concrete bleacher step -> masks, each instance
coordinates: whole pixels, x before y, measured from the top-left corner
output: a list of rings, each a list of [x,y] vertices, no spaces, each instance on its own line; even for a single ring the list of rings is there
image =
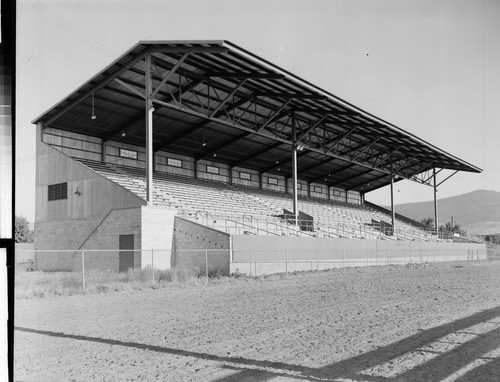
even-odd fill
[[[153,177],[154,190],[153,195],[153,203],[189,213],[206,211],[218,215],[250,215],[263,217],[268,220],[266,224],[277,224],[273,219],[278,215],[283,213],[283,209],[292,210],[293,203],[290,195],[282,194],[267,190],[259,190],[243,186],[229,185],[224,183],[159,172],[154,172]],[[298,205],[299,210],[313,216],[316,225],[323,228],[318,230],[316,236],[322,235],[326,237],[353,237],[376,238],[387,240],[395,240],[395,238],[382,234],[376,228],[364,226],[373,220],[382,221],[391,221],[391,217],[378,210],[368,207],[323,199],[307,198],[300,196]],[[145,198],[145,169],[96,161],[79,159],[81,163],[141,197]],[[408,240],[436,240],[435,237],[405,222],[397,220],[395,228],[399,236]],[[338,228],[342,225],[363,227],[361,231]],[[288,234],[305,234],[288,229]]]

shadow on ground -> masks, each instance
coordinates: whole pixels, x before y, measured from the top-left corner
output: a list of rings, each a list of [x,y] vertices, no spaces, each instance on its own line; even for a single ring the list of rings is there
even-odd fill
[[[280,376],[298,380],[314,381],[347,378],[354,381],[371,381],[375,382],[398,381],[442,380],[489,352],[500,347],[500,328],[490,331],[460,345],[392,378],[380,377],[364,374],[362,371],[389,361],[434,342],[447,335],[464,330],[472,326],[492,320],[500,316],[500,306],[424,331],[375,350],[323,367],[315,368],[280,362],[264,361],[239,357],[223,357],[206,353],[188,351],[179,349],[101,338],[19,327],[14,330],[49,336],[129,347],[181,356],[192,357],[222,363],[221,367],[236,371],[233,375],[216,380],[216,382],[257,381],[267,381]],[[500,381],[500,358],[494,358],[460,376],[456,381]]]

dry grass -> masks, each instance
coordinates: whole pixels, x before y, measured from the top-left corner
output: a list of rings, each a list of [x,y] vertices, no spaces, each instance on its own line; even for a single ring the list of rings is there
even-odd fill
[[[154,270],[154,282],[151,268],[139,269],[132,269],[124,273],[118,273],[109,271],[91,270],[85,272],[85,291],[83,291],[83,282],[81,273],[73,272],[29,272],[17,271],[15,277],[15,295],[17,299],[83,294],[97,294],[112,291],[119,291],[153,289],[160,288],[173,283],[186,283],[191,284],[206,283],[206,279],[200,276],[199,270],[185,267],[178,267],[168,270]]]

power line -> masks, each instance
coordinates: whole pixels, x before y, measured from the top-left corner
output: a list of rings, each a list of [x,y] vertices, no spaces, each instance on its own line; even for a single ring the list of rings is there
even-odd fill
[[[78,40],[86,44],[105,56],[115,59],[118,55],[118,54],[101,43],[97,41],[85,33],[76,28],[65,20],[64,18],[58,15],[52,11],[39,1],[38,0],[34,2],[28,2],[29,5],[38,10],[41,11],[50,17],[62,28]],[[126,66],[131,64],[131,60],[122,58],[118,62],[121,64]]]

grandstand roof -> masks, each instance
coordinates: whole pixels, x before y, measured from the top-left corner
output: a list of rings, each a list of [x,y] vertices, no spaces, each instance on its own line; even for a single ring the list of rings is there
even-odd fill
[[[99,73],[32,122],[51,127],[138,145],[145,145],[145,116],[146,62],[151,62],[152,89],[150,94],[154,107],[154,151],[162,150],[257,170],[292,177],[292,146],[298,147],[298,177],[305,180],[362,192],[374,190],[390,183],[391,165],[397,180],[409,179],[428,184],[428,171],[437,168],[478,173],[482,170],[375,116],[227,41],[141,41]],[[91,119],[92,107],[98,118]]]

